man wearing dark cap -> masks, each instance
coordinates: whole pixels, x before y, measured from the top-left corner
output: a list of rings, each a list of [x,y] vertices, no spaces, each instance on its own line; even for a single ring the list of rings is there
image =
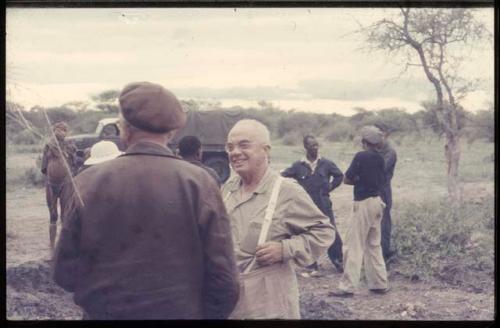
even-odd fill
[[[72,144],[66,142],[65,138],[68,132],[68,125],[63,122],[58,122],[52,125],[53,135],[49,142],[45,145],[42,156],[41,172],[45,175],[46,199],[47,205],[49,209],[50,219],[49,231],[50,249],[53,250],[55,243],[57,232],[57,221],[59,216],[58,211],[58,200],[62,212],[66,204],[63,195],[63,188],[71,181],[69,180],[74,172],[75,168],[74,162],[76,149]]]
[[[121,138],[127,147],[126,152],[117,158],[90,167],[76,177],[76,186],[82,201],[73,196],[54,257],[54,279],[62,288],[74,293],[74,302],[84,309],[84,318],[101,320],[146,319],[224,319],[232,312],[238,298],[239,288],[228,217],[217,185],[207,172],[176,157],[166,146],[176,130],[185,124],[186,117],[177,98],[162,86],[146,82],[128,84],[122,91],[119,98],[121,112],[120,123]]]
[[[388,137],[391,131],[387,125],[383,123],[376,123],[375,126],[383,133],[383,141],[381,147],[376,150],[384,157],[385,169],[384,168],[385,175],[385,180],[381,190],[381,197],[386,206],[384,210],[383,217],[381,223],[381,243],[383,256],[385,261],[388,262],[395,253],[390,246],[391,239],[392,221],[390,212],[392,207],[392,193],[391,182],[394,172],[397,159],[397,154],[389,140]]]
[[[202,168],[208,172],[212,176],[220,187],[220,180],[219,176],[215,170],[205,165],[201,162],[202,158],[202,148],[201,141],[195,136],[185,136],[179,141],[178,148],[178,153],[182,158],[190,163],[198,166]]]
[[[383,294],[388,291],[387,274],[380,243],[381,233],[380,222],[382,218],[384,205],[380,197],[380,191],[384,182],[384,161],[382,157],[377,151],[384,139],[379,129],[373,126],[366,126],[361,129],[362,143],[364,150],[356,153],[344,177],[344,184],[354,185],[354,200],[353,211],[344,242],[344,272],[337,290],[331,292],[330,296],[345,297],[352,297],[359,283],[362,263],[364,259],[365,274],[368,287],[372,293]]]

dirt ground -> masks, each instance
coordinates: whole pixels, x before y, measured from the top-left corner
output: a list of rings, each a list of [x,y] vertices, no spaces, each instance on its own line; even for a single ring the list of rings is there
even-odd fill
[[[362,283],[357,294],[352,299],[339,299],[327,295],[336,286],[340,277],[326,257],[320,260],[321,274],[324,276],[305,278],[298,274],[301,296],[302,319],[344,320],[494,320],[494,293],[492,284],[485,288],[476,288],[469,286],[453,287],[438,281],[423,282],[419,281],[412,282],[398,275],[397,264],[391,265],[389,272],[392,289],[390,293],[381,296],[370,294]],[[37,188],[19,188],[8,191],[7,196],[7,263],[6,273],[7,285],[7,320],[80,320],[82,311],[73,303],[71,294],[65,292],[50,280],[50,254],[48,242],[48,211],[45,204],[44,190]],[[337,208],[339,230],[342,236],[345,229],[345,221],[349,214],[348,190],[335,195],[337,203],[344,204]]]

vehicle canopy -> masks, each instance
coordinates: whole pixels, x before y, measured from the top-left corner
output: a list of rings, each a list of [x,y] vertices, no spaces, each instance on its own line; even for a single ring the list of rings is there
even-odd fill
[[[236,122],[244,118],[242,111],[236,110],[212,110],[208,111],[189,111],[187,114],[187,122],[184,128],[180,129],[170,143],[176,145],[182,137],[190,135],[195,136],[199,138],[204,148],[209,149],[215,147],[223,147],[227,140],[227,134]]]

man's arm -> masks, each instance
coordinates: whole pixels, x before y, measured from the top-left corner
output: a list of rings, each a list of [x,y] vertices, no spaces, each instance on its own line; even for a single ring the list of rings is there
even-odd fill
[[[295,168],[296,167],[295,163],[291,165],[293,166],[288,167],[279,173],[284,177],[297,179],[297,172]]]
[[[359,178],[359,153],[357,153],[354,157],[349,167],[345,173],[344,179],[344,183],[348,185],[354,185],[357,181]]]
[[[282,197],[278,215],[283,221],[290,234],[290,238],[281,241],[283,250],[283,262],[293,258],[295,263],[301,266],[306,266],[315,262],[322,254],[326,252],[333,242],[335,237],[335,231],[328,217],[321,212],[313,202],[310,197],[300,185],[296,183],[287,184],[283,183],[284,190],[280,193]]]
[[[346,176],[345,175],[343,180],[344,184],[350,185],[354,185],[356,183],[348,177]]]
[[[44,150],[42,155],[41,170],[42,174],[46,175],[47,171],[48,161],[48,149],[49,149],[47,145],[44,148]]]
[[[77,205],[77,201],[74,194],[70,198],[62,211],[64,214],[62,218],[63,225],[60,234],[59,240],[56,247],[53,258],[52,272],[52,276],[55,282],[64,289],[70,292],[75,290],[77,279],[77,271],[80,258],[80,219]],[[72,188],[69,184],[68,188]]]
[[[229,218],[222,200],[220,192],[215,182],[208,174],[202,183],[205,186],[201,192],[201,200],[199,218],[200,232],[205,259],[204,313],[206,319],[226,319],[233,310],[238,299],[239,293],[238,273],[234,256],[234,252]]]
[[[329,190],[330,192],[337,188],[342,182],[344,176],[341,170],[332,162],[330,162],[329,165],[329,175],[333,177],[333,180],[331,181]]]

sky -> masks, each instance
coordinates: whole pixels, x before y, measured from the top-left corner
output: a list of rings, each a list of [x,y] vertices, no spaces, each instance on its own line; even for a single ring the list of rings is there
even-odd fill
[[[432,89],[421,68],[414,67],[401,76],[401,59],[388,57],[384,53],[367,50],[360,35],[355,33],[360,24],[367,25],[375,20],[395,14],[398,9],[360,8],[225,8],[91,8],[87,9],[49,8],[40,9],[22,8],[7,8],[6,23],[6,85],[7,99],[29,108],[35,105],[46,106],[58,106],[71,101],[89,101],[91,96],[110,89],[118,90],[131,81],[149,81],[159,83],[172,91],[181,99],[191,99],[228,106],[256,106],[258,101],[265,100],[282,109],[351,115],[357,106],[372,110],[394,107],[405,108],[409,113],[421,109],[420,102],[434,98]],[[492,43],[475,48],[467,54],[468,61],[463,66],[464,77],[483,79],[480,89],[462,101],[465,108],[472,111],[488,108],[493,101],[493,71],[494,52]],[[477,15],[493,32],[493,8],[477,10]]]

